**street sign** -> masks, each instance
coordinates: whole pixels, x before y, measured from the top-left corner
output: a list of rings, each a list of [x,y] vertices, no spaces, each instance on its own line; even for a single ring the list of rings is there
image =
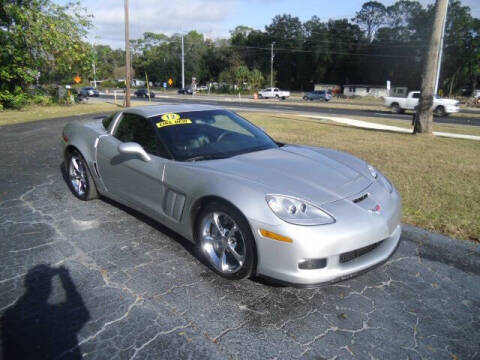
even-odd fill
[[[169,78],[168,81],[169,86],[171,87],[173,84],[173,79],[171,78]]]
[[[391,88],[391,81],[387,80],[387,90],[390,90]]]
[[[81,77],[78,75],[76,75],[73,80],[76,82],[74,83],[78,83],[77,84],[81,82]]]

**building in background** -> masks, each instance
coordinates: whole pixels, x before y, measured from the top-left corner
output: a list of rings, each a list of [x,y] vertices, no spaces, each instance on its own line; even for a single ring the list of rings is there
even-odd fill
[[[385,85],[380,86],[376,85],[367,85],[352,84],[348,85],[343,85],[343,94],[346,96],[368,96],[377,97],[388,96],[388,91]]]
[[[314,91],[329,91],[333,94],[341,94],[341,87],[340,85],[330,84],[315,84],[314,87]]]

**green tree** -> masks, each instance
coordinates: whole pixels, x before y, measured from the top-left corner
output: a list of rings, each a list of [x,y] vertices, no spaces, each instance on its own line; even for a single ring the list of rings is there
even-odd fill
[[[70,4],[63,6],[56,5],[49,0],[3,0],[0,4],[0,65],[0,91],[2,95],[4,105],[8,107],[12,105],[6,98],[24,93],[40,74],[40,80],[47,81],[61,81],[67,78],[73,78],[76,74],[88,76],[92,70],[92,48],[83,40],[90,25],[90,17],[86,15],[78,3]]]
[[[386,19],[386,9],[384,5],[376,1],[368,1],[362,5],[361,9],[352,20],[366,29],[367,37],[368,41],[372,41],[376,31],[381,25],[385,23]]]

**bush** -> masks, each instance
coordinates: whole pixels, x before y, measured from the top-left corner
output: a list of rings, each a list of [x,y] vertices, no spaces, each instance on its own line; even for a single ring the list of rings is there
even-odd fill
[[[7,109],[20,109],[29,104],[36,104],[40,105],[45,106],[49,105],[53,103],[53,98],[47,94],[49,93],[43,89],[28,89],[31,90],[27,92],[23,92],[18,88],[15,92],[11,92],[7,90],[0,91],[0,110]]]
[[[3,90],[5,91],[0,91],[0,104],[1,104],[3,108],[8,109],[6,108],[13,109],[20,109],[26,105],[28,104],[28,96],[22,92],[18,92],[12,93],[7,90]]]
[[[51,96],[43,95],[34,95],[31,100],[32,103],[44,106],[47,106],[53,104],[53,100]]]

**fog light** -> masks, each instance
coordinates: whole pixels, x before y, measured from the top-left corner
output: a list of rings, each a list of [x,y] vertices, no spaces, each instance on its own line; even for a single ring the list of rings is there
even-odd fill
[[[326,267],[327,260],[326,258],[322,258],[320,259],[309,259],[301,260],[298,264],[298,268],[304,270],[309,270],[320,269]]]

